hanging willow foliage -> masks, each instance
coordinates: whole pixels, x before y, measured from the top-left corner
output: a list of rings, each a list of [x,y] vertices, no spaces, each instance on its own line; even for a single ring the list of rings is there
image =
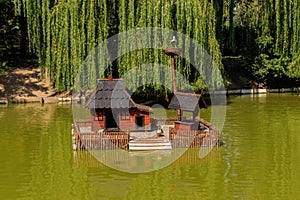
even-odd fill
[[[91,53],[96,46],[112,35],[136,28],[153,27],[172,29],[194,39],[205,48],[218,68],[222,69],[220,48],[216,36],[216,27],[220,27],[222,21],[220,13],[216,13],[214,9],[223,13],[222,4],[205,0],[176,0],[172,1],[166,0],[110,0],[106,1],[100,0],[14,0],[17,12],[21,13],[20,9],[24,7],[24,14],[27,19],[30,50],[38,56],[44,77],[50,79],[58,92],[71,89],[79,68],[81,71],[80,84],[91,87],[95,85],[94,79],[113,73],[112,65],[104,72],[99,65],[106,65],[109,60],[109,51]],[[136,71],[128,82],[129,87],[135,88],[144,82],[161,82],[165,85],[170,78],[169,72],[152,64],[147,67],[138,67],[147,63],[159,63],[166,66],[170,65],[169,57],[159,50],[148,48],[129,52],[129,44],[133,45],[137,40],[128,34],[125,41],[119,41],[117,65],[117,71],[120,77],[132,70]],[[200,74],[193,69],[188,60],[177,58],[178,70],[188,81],[194,83],[200,80]],[[192,46],[191,41],[178,38],[178,44],[186,50],[182,53],[188,57],[192,57],[193,61],[202,69],[203,65],[201,61],[204,55],[202,49],[196,49],[191,52],[187,50]],[[146,42],[145,46],[161,46],[161,44],[169,44],[173,34],[167,36],[152,32],[143,36]],[[212,79],[218,80],[216,84],[223,82],[212,71]],[[178,87],[184,87],[180,80]],[[160,91],[161,86],[153,84]],[[85,59],[86,64],[81,67]]]
[[[76,75],[79,68],[82,64],[89,52],[93,50],[96,45],[108,37],[107,12],[107,3],[103,1],[85,0],[33,0],[15,0],[16,11],[21,13],[21,8],[24,8],[24,14],[27,19],[29,44],[30,51],[34,53],[38,56],[40,64],[44,77],[50,79],[58,92],[68,90],[73,86]],[[96,57],[100,55],[93,54],[89,64],[84,69],[87,75],[82,77],[82,81],[91,86],[96,84],[89,81],[94,79],[104,72],[98,72]],[[106,56],[107,52],[101,52],[102,56]]]
[[[183,34],[187,37],[193,38],[208,51],[212,57],[212,61],[220,68],[217,69],[222,69],[221,56],[218,42],[216,38],[216,24],[214,8],[212,3],[203,0],[195,1],[187,1],[179,0],[170,2],[166,0],[136,1],[130,0],[126,7],[124,1],[120,1],[119,12],[120,21],[119,30],[120,32],[135,28],[146,27],[158,27],[172,29],[177,31]],[[161,51],[157,51],[153,49],[144,49],[125,54],[119,60],[119,74],[122,76],[131,69],[135,69],[135,76],[130,79],[127,83],[130,87],[135,88],[143,82],[150,80],[155,83],[159,81],[164,85],[168,85],[167,80],[170,80],[171,74],[165,70],[159,70],[159,68],[151,66],[146,67],[137,67],[146,63],[160,63],[167,66],[170,65],[170,58]],[[202,68],[194,69],[188,60],[177,57],[176,61],[177,65],[177,69],[183,77],[177,76],[178,79],[183,78],[193,83],[197,82],[202,74]],[[188,57],[192,57],[194,63],[198,66],[203,66],[203,61],[204,56],[203,49],[197,49],[190,52],[192,46],[191,41],[182,36],[178,40],[178,45],[184,49],[183,56]],[[156,44],[163,44],[168,47],[172,38],[172,33],[169,35],[155,35],[153,33],[143,37],[148,38],[148,42],[144,43],[145,47],[151,43],[154,47]],[[123,42],[119,47],[119,52],[127,52],[128,46],[135,40],[128,35],[128,42]],[[211,78],[215,80],[214,87],[222,83],[222,77],[218,77],[213,74]],[[184,89],[185,85],[183,81],[178,80],[177,84],[179,88]],[[148,73],[151,68],[154,73]],[[127,16],[124,20],[123,16]],[[200,73],[197,73],[198,69]]]
[[[223,41],[227,39],[232,40],[231,33],[232,31],[239,30],[235,33],[233,46],[225,42],[222,47],[223,51],[227,53],[229,48],[229,51],[233,52],[237,49],[241,49],[239,53],[245,54],[253,59],[254,65],[252,66],[259,66],[259,69],[253,67],[252,71],[260,70],[262,72],[271,79],[279,77],[283,74],[288,77],[300,77],[296,75],[300,70],[299,62],[300,16],[300,1],[281,0],[265,1],[254,1],[240,0],[236,1],[234,6],[230,5],[230,1],[224,0],[224,7],[223,11],[224,15],[223,23],[225,28],[223,31]],[[231,30],[231,24],[233,24],[234,30]]]

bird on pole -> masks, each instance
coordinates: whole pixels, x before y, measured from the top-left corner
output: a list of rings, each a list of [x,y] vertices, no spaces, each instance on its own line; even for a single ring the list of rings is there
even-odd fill
[[[176,45],[177,41],[175,36],[174,35],[171,41],[171,44],[174,48]]]

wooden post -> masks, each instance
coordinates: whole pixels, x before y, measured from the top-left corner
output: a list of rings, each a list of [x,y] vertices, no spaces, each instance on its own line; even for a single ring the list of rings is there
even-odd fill
[[[175,96],[177,92],[176,84],[176,80],[175,65],[175,55],[173,52],[171,55],[170,53],[171,61],[171,66],[172,74],[172,78],[173,92]],[[182,114],[180,109],[177,109],[177,120],[180,121],[181,121]]]
[[[176,83],[175,68],[175,55],[173,54],[171,54],[171,65],[172,73],[172,77],[173,91],[175,95],[177,91],[176,87]]]
[[[176,84],[176,80],[175,65],[175,56],[180,54],[182,50],[183,49],[179,48],[171,47],[173,48],[168,48],[163,50],[165,54],[171,57],[171,62],[172,76],[172,80],[173,92],[175,96],[177,92]],[[177,119],[180,120],[181,120],[181,111],[179,110],[177,110]],[[175,36],[174,36],[172,41],[170,42],[174,45],[172,46],[175,46],[176,40]]]
[[[177,109],[177,120],[180,121],[181,121],[182,115],[182,111],[179,109]]]

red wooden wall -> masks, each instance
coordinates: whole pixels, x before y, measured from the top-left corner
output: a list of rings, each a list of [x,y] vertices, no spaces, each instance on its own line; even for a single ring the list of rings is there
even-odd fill
[[[95,119],[95,114],[94,116],[91,112],[90,118],[92,129],[92,131],[98,131],[100,129],[104,129],[105,127],[105,116],[103,116],[103,120],[99,121]]]
[[[182,123],[176,121],[175,123],[175,127],[174,127],[177,131],[178,129],[183,130],[198,130],[198,123],[192,123],[194,122],[186,123],[182,122]]]
[[[120,130],[121,129],[125,129],[136,130],[137,128],[136,121],[136,115],[143,115],[144,117],[144,129],[142,128],[137,129],[139,130],[151,130],[151,120],[149,112],[143,111],[136,109],[130,109],[129,114],[130,112],[130,116],[129,119],[122,119],[121,117],[121,113],[119,116],[119,122],[118,122]],[[103,117],[103,120],[98,120],[95,118],[96,114],[96,113],[91,112],[90,117],[91,124],[92,128],[92,131],[96,131],[100,129],[104,129],[105,127],[105,123],[106,117],[104,113]]]

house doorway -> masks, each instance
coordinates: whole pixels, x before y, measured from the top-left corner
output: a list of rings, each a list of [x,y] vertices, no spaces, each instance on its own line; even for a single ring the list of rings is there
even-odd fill
[[[138,129],[141,128],[145,127],[144,126],[144,115],[136,115],[136,125]]]
[[[108,129],[117,129],[118,127],[117,120],[118,122],[118,115],[115,116],[115,118],[112,112],[112,110],[106,110],[105,115],[106,113],[105,128]]]

